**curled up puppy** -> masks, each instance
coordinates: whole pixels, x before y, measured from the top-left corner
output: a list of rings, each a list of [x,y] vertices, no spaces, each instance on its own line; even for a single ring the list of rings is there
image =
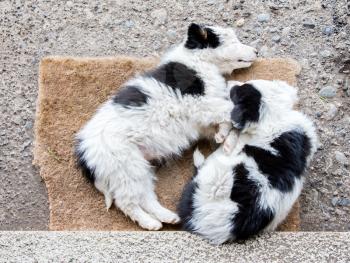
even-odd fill
[[[161,228],[163,223],[178,223],[179,219],[178,215],[162,206],[159,202],[154,190],[155,175],[151,162],[181,155],[183,150],[187,148],[200,137],[207,127],[229,121],[231,103],[228,98],[228,91],[223,74],[231,73],[233,69],[249,67],[256,58],[256,50],[252,47],[242,44],[238,39],[233,29],[213,26],[202,26],[192,23],[183,42],[167,52],[163,57],[159,65],[153,70],[134,77],[125,83],[118,93],[100,107],[94,115],[77,134],[76,152],[79,164],[87,178],[94,183],[95,187],[104,194],[107,208],[114,204],[126,215],[145,229],[152,230],[157,230]]]
[[[185,230],[201,235],[214,244],[221,244],[228,241],[241,240],[246,239],[261,232],[274,230],[286,217],[301,192],[304,180],[304,173],[317,148],[318,141],[314,125],[304,114],[294,110],[293,106],[297,100],[296,89],[281,81],[252,80],[246,83],[241,83],[232,87],[230,94],[234,107],[232,111],[232,124],[239,132],[238,138],[236,132],[232,131],[224,143],[206,159],[197,149],[194,154],[195,175],[185,188],[178,207],[178,212]]]

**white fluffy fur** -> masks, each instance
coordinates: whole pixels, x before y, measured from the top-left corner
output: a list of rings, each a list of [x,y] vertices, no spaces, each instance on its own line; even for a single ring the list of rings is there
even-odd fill
[[[222,74],[231,73],[233,69],[248,67],[256,57],[256,52],[254,48],[241,44],[232,29],[216,27],[211,27],[214,32],[219,35],[222,44],[217,48],[195,49],[191,50],[184,47],[185,41],[165,54],[160,63],[179,62],[196,71],[205,84],[205,95],[198,97],[176,94],[168,87],[152,78],[143,76],[136,76],[125,84],[139,86],[149,97],[148,102],[141,108],[127,109],[114,103],[110,100],[103,104],[77,135],[79,142],[78,151],[83,152],[87,166],[95,168],[95,185],[104,195],[107,208],[111,206],[112,202],[128,216],[142,227],[149,230],[159,230],[162,226],[162,222],[169,223],[177,223],[180,219],[175,213],[161,206],[154,192],[154,172],[148,160],[182,154],[183,150],[189,147],[192,142],[198,139],[206,127],[229,120],[232,104],[227,98],[228,91]]]
[[[194,195],[194,210],[192,215],[191,224],[195,232],[203,236],[215,244],[221,244],[233,238],[231,231],[234,222],[233,218],[238,209],[237,204],[230,199],[231,190],[234,184],[233,167],[238,164],[244,163],[248,170],[250,179],[259,184],[262,195],[260,201],[260,207],[270,207],[276,213],[273,221],[266,227],[265,231],[273,230],[284,220],[301,191],[304,179],[296,180],[292,192],[284,193],[270,186],[266,176],[260,172],[254,159],[246,155],[242,150],[246,144],[267,148],[274,139],[284,132],[295,129],[299,129],[306,134],[312,147],[307,161],[309,162],[316,150],[318,144],[315,129],[311,121],[303,114],[292,109],[297,99],[296,89],[281,81],[274,81],[254,80],[249,82],[261,92],[264,105],[258,124],[250,125],[240,133],[238,140],[235,133],[230,133],[224,144],[213,153],[205,161],[199,150],[194,153],[194,162],[198,168],[198,174],[194,179],[198,186]],[[229,87],[232,87],[232,83],[228,83]],[[236,137],[230,139],[231,135]]]

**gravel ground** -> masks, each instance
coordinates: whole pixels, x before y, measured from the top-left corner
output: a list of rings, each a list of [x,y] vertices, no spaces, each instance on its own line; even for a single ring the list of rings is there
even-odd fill
[[[276,0],[272,1],[235,1],[231,0],[183,1],[158,0],[145,2],[141,0],[71,1],[47,1],[39,0],[13,1],[0,0],[0,179],[0,230],[38,230],[47,229],[48,217],[48,204],[46,191],[36,169],[32,166],[33,122],[37,93],[38,64],[41,58],[48,55],[97,56],[111,56],[122,53],[142,56],[159,55],[172,44],[180,41],[189,23],[193,21],[205,23],[236,26],[242,41],[256,46],[263,57],[291,57],[297,59],[304,68],[299,79],[300,103],[306,113],[314,119],[317,125],[322,145],[313,162],[302,197],[302,230],[350,230],[350,174],[349,170],[350,142],[350,75],[350,27],[349,4],[345,0],[301,1]]]
[[[42,262],[146,262],[152,263],[157,262],[241,262],[312,262],[318,263],[329,262],[349,262],[350,258],[348,251],[350,244],[350,232],[339,233],[325,232],[306,232],[290,233],[282,232],[265,235],[239,244],[215,246],[211,245],[200,237],[182,232],[78,232],[48,232],[42,231],[8,232],[0,232],[0,263],[21,262],[35,263]]]

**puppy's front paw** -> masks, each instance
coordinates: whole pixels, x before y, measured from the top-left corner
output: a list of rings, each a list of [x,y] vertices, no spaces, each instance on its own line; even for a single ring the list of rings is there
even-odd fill
[[[225,134],[219,132],[215,134],[214,139],[215,137],[215,142],[219,144],[223,143],[226,137]]]
[[[224,141],[226,142],[223,144],[223,150],[226,155],[229,155],[232,151],[234,148],[234,144],[233,146],[232,142],[228,141]]]
[[[226,139],[223,145],[223,150],[226,155],[227,155],[231,154],[237,143],[238,139],[238,135],[233,131],[231,131],[229,135]]]

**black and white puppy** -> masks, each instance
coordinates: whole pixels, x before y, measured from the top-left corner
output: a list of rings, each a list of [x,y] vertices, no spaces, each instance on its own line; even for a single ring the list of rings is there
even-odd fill
[[[154,173],[150,161],[180,155],[191,143],[199,138],[206,127],[228,121],[232,105],[228,97],[229,92],[222,74],[231,73],[233,69],[248,67],[256,58],[256,50],[252,47],[242,44],[238,39],[233,29],[210,26],[200,26],[196,24],[190,24],[187,35],[183,42],[166,53],[156,69],[130,79],[115,96],[102,105],[95,114],[78,133],[76,137],[77,141],[76,151],[79,163],[85,174],[104,195],[107,209],[114,203],[123,212],[142,227],[149,230],[157,230],[162,227],[162,223],[177,223],[180,219],[175,213],[163,207],[158,201],[154,189]]]
[[[281,81],[252,80],[246,83],[233,86],[230,93],[234,106],[232,113],[233,126],[240,130],[238,137],[232,131],[224,143],[206,159],[197,149],[194,154],[195,175],[185,188],[178,207],[178,211],[185,230],[201,235],[215,244],[219,244],[229,241],[246,239],[262,231],[274,230],[286,217],[301,192],[304,179],[303,174],[317,147],[317,137],[313,123],[303,114],[292,109],[297,99],[296,89]]]

